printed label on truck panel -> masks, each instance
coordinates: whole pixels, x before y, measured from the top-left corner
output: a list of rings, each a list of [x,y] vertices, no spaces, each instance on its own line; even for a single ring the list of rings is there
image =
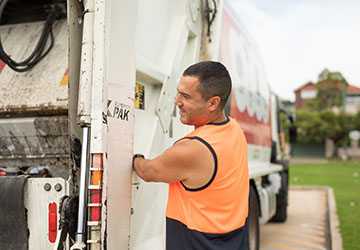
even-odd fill
[[[106,117],[109,118],[111,117],[114,118],[122,120],[128,121],[129,118],[130,106],[125,104],[110,100],[107,100],[107,113]],[[104,123],[104,119],[103,117],[103,121]],[[107,119],[106,120],[107,122]]]
[[[143,85],[136,83],[135,92],[135,107],[136,109],[140,109],[144,110],[145,106],[145,90]]]

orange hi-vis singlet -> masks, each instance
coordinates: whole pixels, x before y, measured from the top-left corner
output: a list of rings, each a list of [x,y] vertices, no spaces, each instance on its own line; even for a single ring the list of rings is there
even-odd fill
[[[247,158],[247,145],[245,137],[239,125],[232,118],[227,118],[226,122],[216,123],[210,123],[196,129],[192,132],[182,139],[191,139],[198,140],[208,147],[214,158],[214,172],[212,177],[205,186],[195,189],[188,188],[181,182],[171,183],[169,187],[169,193],[166,216],[167,224],[166,228],[167,234],[166,240],[167,250],[178,250],[197,249],[216,250],[220,249],[235,250],[241,250],[248,249],[247,236],[247,225],[249,190],[249,178]]]

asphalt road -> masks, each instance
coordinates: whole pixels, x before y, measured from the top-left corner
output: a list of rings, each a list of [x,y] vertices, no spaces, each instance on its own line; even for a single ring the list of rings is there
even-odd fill
[[[307,189],[303,190],[299,189],[289,189],[289,196],[288,217],[285,223],[268,223],[260,227],[260,250],[280,250],[284,249],[289,250],[331,250],[331,245],[329,219],[328,198],[326,190],[315,190]]]

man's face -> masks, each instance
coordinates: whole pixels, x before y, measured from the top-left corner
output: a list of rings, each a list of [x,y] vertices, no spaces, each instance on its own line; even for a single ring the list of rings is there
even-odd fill
[[[201,95],[197,90],[197,88],[200,83],[198,77],[192,76],[182,76],[178,85],[177,89],[178,93],[175,99],[174,104],[178,106],[180,111],[180,119],[183,124],[192,125],[196,127],[200,126],[204,124],[208,121],[210,113],[208,109],[208,102],[204,101]]]

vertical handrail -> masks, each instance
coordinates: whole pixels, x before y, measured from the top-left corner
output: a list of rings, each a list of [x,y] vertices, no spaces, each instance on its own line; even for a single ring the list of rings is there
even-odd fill
[[[81,156],[80,173],[80,181],[79,198],[78,219],[76,237],[76,241],[71,250],[84,249],[86,245],[84,242],[85,227],[86,217],[86,211],[87,207],[85,203],[86,203],[87,199],[87,188],[86,188],[88,173],[87,163],[88,157],[88,142],[89,128],[84,126],[83,131],[83,136]]]

